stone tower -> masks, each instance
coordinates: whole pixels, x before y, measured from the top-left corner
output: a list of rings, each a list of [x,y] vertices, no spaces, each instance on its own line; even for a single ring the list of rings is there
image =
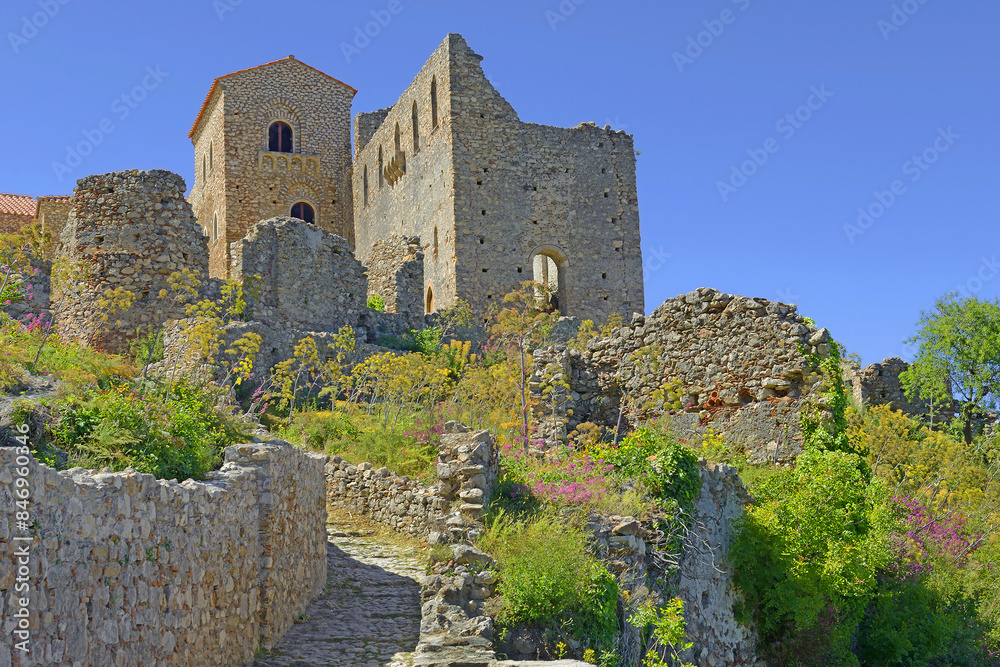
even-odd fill
[[[634,151],[631,135],[585,123],[571,129],[525,123],[485,78],[480,60],[460,35],[450,34],[433,54],[394,106],[354,117],[355,149],[353,170],[355,243],[357,256],[368,267],[375,244],[390,237],[419,238],[424,251],[423,305],[428,313],[447,307],[462,297],[481,313],[526,279],[548,283],[556,292],[561,313],[602,322],[612,313],[642,312],[644,307]]]
[[[71,265],[77,267],[77,282],[64,285],[56,302],[57,325],[63,334],[115,353],[127,353],[130,340],[155,328],[166,321],[184,316],[183,305],[168,308],[168,301],[159,297],[160,290],[169,288],[168,277],[174,272],[186,269],[197,271],[203,282],[208,270],[208,255],[203,236],[189,204],[184,198],[185,182],[179,175],[163,170],[140,171],[132,170],[91,176],[79,180],[71,200],[72,208],[61,234],[60,245]],[[122,287],[134,294],[135,303],[124,313],[115,313],[105,322],[100,321],[103,309],[99,303],[106,290]]]
[[[230,272],[230,244],[243,238],[251,227],[262,220],[280,216],[295,216],[347,239],[353,248],[350,121],[351,102],[357,90],[291,57],[216,78],[189,135],[195,147],[195,183],[189,199],[209,242],[211,276],[224,277]]]

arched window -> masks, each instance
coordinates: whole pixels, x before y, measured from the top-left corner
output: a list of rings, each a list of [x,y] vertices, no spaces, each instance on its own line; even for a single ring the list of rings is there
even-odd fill
[[[293,140],[292,129],[287,123],[280,121],[276,121],[270,125],[268,132],[268,150],[274,152],[280,152],[289,153],[293,152]]]
[[[207,181],[207,157],[203,155],[203,169],[202,174],[203,186]]]
[[[213,145],[214,144],[210,143],[208,155],[208,169],[211,174],[213,167]]]
[[[432,78],[430,91],[431,105],[431,112],[432,128],[437,128],[438,126],[437,90],[436,80],[436,76]]]
[[[313,207],[309,204],[305,202],[296,202],[291,209],[291,217],[300,219],[307,223],[315,223],[315,215]]]
[[[378,180],[379,188],[383,187],[384,179],[384,174],[383,151],[381,146],[379,146],[378,155]]]
[[[369,202],[369,185],[368,168],[365,164],[363,172],[363,201],[365,206],[367,206]]]
[[[425,311],[426,314],[430,314],[434,312],[434,297],[432,287],[428,285],[426,294]]]
[[[412,128],[413,150],[414,155],[419,151],[419,133],[418,110],[416,102],[415,100],[412,107]]]
[[[433,253],[436,258],[438,254],[438,228],[434,226],[433,235]]]
[[[218,217],[217,213],[213,213],[213,223],[211,240],[214,241],[218,239]]]
[[[565,283],[564,262],[550,250],[536,253],[532,259],[533,281],[539,285],[536,294],[540,301],[544,300],[552,309],[560,310],[560,305],[565,309]]]
[[[400,152],[401,148],[400,132],[400,128],[397,122],[395,126],[394,139],[394,143],[396,155]]]

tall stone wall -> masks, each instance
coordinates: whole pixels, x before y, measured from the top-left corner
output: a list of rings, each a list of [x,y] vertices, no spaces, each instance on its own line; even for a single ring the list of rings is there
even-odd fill
[[[801,410],[815,403],[819,379],[807,354],[829,355],[831,341],[829,332],[808,326],[791,305],[721,293],[714,289],[702,288],[666,301],[648,317],[637,315],[609,338],[593,338],[584,350],[557,348],[536,351],[531,385],[539,427],[547,438],[562,438],[562,434],[585,420],[614,429],[624,406],[623,428],[632,421],[673,411],[662,406],[675,381],[682,406],[675,416],[680,423],[692,428],[710,428],[726,433],[733,445],[745,448],[752,457],[786,460],[801,452],[798,418]],[[571,387],[543,397],[546,381],[562,377]],[[553,429],[552,406],[557,414]]]
[[[198,221],[212,239],[211,258],[212,275],[224,277],[230,267],[229,244],[240,240],[259,220],[290,215],[292,205],[303,201],[313,208],[318,227],[343,237],[353,246],[353,209],[351,185],[351,102],[357,90],[291,57],[227,75],[215,80],[190,135],[195,149],[195,183],[190,196]],[[293,145],[287,153],[268,150],[268,127],[277,120],[291,126]]]
[[[368,277],[368,295],[382,297],[387,312],[399,314],[409,321],[413,322],[413,327],[418,328],[423,321],[425,306],[423,295],[424,273],[424,254],[420,248],[420,237],[408,237],[391,236],[387,239],[377,242],[373,248],[367,267]]]
[[[132,170],[91,176],[79,180],[73,196],[73,207],[62,233],[61,242],[66,258],[81,269],[82,275],[78,281],[64,286],[55,300],[58,325],[62,332],[82,341],[93,339],[93,346],[115,352],[126,351],[137,330],[144,331],[183,315],[183,307],[167,308],[164,300],[158,297],[160,290],[169,288],[167,278],[171,273],[185,269],[198,271],[203,280],[208,277],[208,255],[204,237],[184,196],[186,185],[178,174],[160,170],[142,171]],[[136,301],[126,313],[118,312],[104,324],[100,318],[103,309],[98,304],[105,292],[122,286],[136,295]]]
[[[355,118],[355,155],[353,177],[357,257],[369,267],[376,242],[393,236],[420,237],[425,254],[424,267],[423,303],[429,288],[436,308],[443,309],[453,305],[455,297],[454,177],[451,157],[453,148],[451,105],[453,90],[450,63],[453,36],[449,36],[431,55],[414,79],[392,107],[375,112],[358,114]],[[383,172],[393,162],[402,173],[394,171],[391,179]],[[414,104],[416,108],[416,144],[414,140]],[[432,86],[435,92],[437,111],[432,103]],[[396,127],[399,127],[399,151],[396,146]]]
[[[33,217],[29,215],[21,215],[10,213],[0,211],[0,234],[13,234],[19,232],[22,226],[29,224],[33,221]]]
[[[254,305],[254,319],[279,328],[293,328],[314,331],[335,331],[343,325],[355,325],[366,306],[368,287],[363,265],[355,259],[345,239],[295,218],[278,217],[255,224],[244,239],[233,244],[231,277],[244,281],[258,274],[262,279],[259,303]]]
[[[28,667],[164,664],[202,667],[206,665],[239,666],[250,662],[258,646],[273,647],[298,615],[326,586],[326,560],[324,456],[306,453],[280,441],[226,448],[225,465],[202,482],[162,480],[134,472],[98,473],[77,468],[59,472],[38,463],[21,448],[0,448],[0,627],[0,664]],[[28,599],[31,654],[11,650],[21,597]],[[20,530],[15,522],[15,477],[27,479],[31,531]],[[27,593],[14,587],[19,580],[28,586]]]
[[[38,198],[38,208],[35,220],[40,224],[43,235],[48,236],[50,241],[51,254],[46,257],[52,259],[56,253],[60,251],[60,244],[61,234],[68,220],[72,207],[71,196],[46,196]]]

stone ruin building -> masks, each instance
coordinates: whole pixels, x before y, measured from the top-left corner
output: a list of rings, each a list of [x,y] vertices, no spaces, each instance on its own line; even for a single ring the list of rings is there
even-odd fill
[[[351,151],[351,101],[357,90],[290,57],[216,78],[190,133],[195,149],[195,182],[189,200],[209,240],[211,276],[221,277],[233,274],[231,245],[244,237],[259,220],[280,216],[296,217],[342,237],[369,271],[371,289],[394,311],[398,306],[411,316],[433,313],[464,298],[480,313],[526,279],[550,284],[561,313],[602,322],[613,312],[627,317],[644,309],[634,150],[631,136],[587,123],[568,129],[524,123],[484,77],[480,60],[460,35],[450,33],[392,107],[355,116],[353,162]],[[394,278],[402,267],[386,261],[385,242],[399,250],[398,264],[410,263],[404,281]]]

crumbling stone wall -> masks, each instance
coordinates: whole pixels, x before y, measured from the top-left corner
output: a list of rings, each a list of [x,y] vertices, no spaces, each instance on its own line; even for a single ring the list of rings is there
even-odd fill
[[[167,320],[183,316],[183,307],[168,309],[158,292],[169,287],[167,279],[171,273],[185,269],[198,271],[203,279],[208,277],[208,255],[204,237],[184,196],[186,187],[183,178],[171,172],[159,170],[143,171],[133,170],[90,176],[79,180],[73,196],[73,207],[61,237],[66,260],[82,268],[83,276],[78,282],[62,287],[56,300],[56,315],[61,332],[82,341],[93,339],[93,346],[115,352],[124,352],[137,330],[145,331],[158,326]],[[134,293],[137,300],[126,313],[117,313],[105,323],[101,323],[98,303],[105,291],[122,287]]]
[[[314,209],[316,226],[343,237],[353,246],[351,171],[351,102],[357,90],[291,57],[216,78],[189,135],[195,147],[195,181],[190,198],[199,222],[211,239],[211,275],[224,278],[230,267],[230,244],[241,240],[259,220],[290,215],[293,205],[303,201]],[[275,120],[288,124],[292,131],[292,148],[283,152],[269,150],[268,129]]]
[[[534,415],[545,438],[558,439],[585,420],[614,429],[624,408],[622,426],[627,428],[633,419],[661,415],[665,398],[670,399],[672,381],[676,382],[682,407],[676,415],[680,423],[695,428],[711,428],[726,433],[733,445],[746,448],[749,455],[787,460],[802,450],[797,416],[817,398],[818,376],[808,355],[827,356],[830,352],[830,332],[807,325],[791,305],[721,293],[714,289],[702,288],[666,301],[648,317],[637,315],[609,338],[593,338],[582,351],[560,347],[536,351],[531,382],[532,395],[539,401]],[[550,396],[542,396],[546,385],[561,377],[570,385],[567,392],[559,388]],[[556,420],[551,418],[554,403]]]
[[[336,456],[326,467],[328,499],[330,505],[363,514],[395,531],[429,539],[433,542],[455,540],[466,534],[470,526],[481,519],[499,473],[499,453],[488,431],[471,432],[468,428],[455,422],[448,422],[444,428],[436,472],[439,480],[435,486],[429,486],[396,474],[384,467],[376,469],[369,463],[350,464]]]
[[[258,274],[262,279],[259,303],[253,304],[254,318],[266,324],[281,328],[294,328],[312,331],[334,331],[346,324],[354,325],[366,307],[368,288],[363,265],[354,258],[346,239],[291,217],[278,217],[255,224],[245,238],[233,244],[231,278],[244,281]]]
[[[701,469],[702,486],[693,510],[691,534],[686,538],[679,565],[677,595],[685,602],[684,611],[688,640],[695,645],[683,657],[699,667],[743,667],[763,664],[755,657],[757,638],[754,629],[738,624],[733,611],[738,596],[733,586],[731,566],[725,560],[734,531],[734,522],[744,513],[744,507],[751,499],[735,468],[722,464],[710,465],[703,458]]]
[[[391,236],[384,240],[377,242],[373,248],[367,265],[368,275],[368,297],[377,295],[382,298],[387,312],[399,314],[408,321],[413,322],[413,327],[417,329],[423,321],[425,306],[423,298],[424,272],[424,253],[420,250],[420,237],[409,237]]]
[[[15,598],[24,596],[13,588],[18,565],[17,546],[29,544],[28,567],[31,655],[14,652],[6,641],[0,648],[0,663],[15,666],[172,664],[202,667],[207,664],[236,667],[250,662],[259,644],[272,648],[301,611],[324,590],[326,578],[326,560],[324,456],[306,453],[280,440],[264,444],[229,446],[222,469],[208,474],[204,482],[161,480],[129,470],[119,473],[89,471],[78,468],[59,472],[43,465],[19,448],[0,448],[0,622],[5,638],[13,636]],[[36,526],[30,544],[15,540],[26,533],[16,527],[13,475],[22,466],[28,469],[31,517]]]
[[[893,411],[899,410],[910,416],[927,416],[931,407],[929,402],[918,398],[913,401],[907,398],[899,377],[901,373],[909,368],[909,364],[898,357],[885,358],[881,363],[874,363],[861,368],[846,362],[842,368],[846,388],[851,391],[857,404],[880,405],[889,405]]]
[[[629,135],[586,123],[570,129],[523,123],[511,106],[485,78],[480,60],[459,34],[449,34],[369,138],[370,127],[382,113],[361,116],[357,121],[354,184],[358,254],[365,263],[376,241],[392,234],[419,236],[425,249],[424,301],[440,311],[462,297],[481,313],[525,280],[537,279],[535,267],[550,267],[560,309],[565,314],[602,322],[613,312],[627,316],[644,309],[633,139]],[[414,105],[418,117],[419,151],[412,138]],[[433,123],[432,85],[436,91],[438,126]]]
[[[38,206],[35,220],[39,223],[42,233],[50,239],[51,254],[46,256],[51,260],[60,250],[60,244],[61,234],[68,220],[72,207],[71,196],[46,196],[38,198]]]

